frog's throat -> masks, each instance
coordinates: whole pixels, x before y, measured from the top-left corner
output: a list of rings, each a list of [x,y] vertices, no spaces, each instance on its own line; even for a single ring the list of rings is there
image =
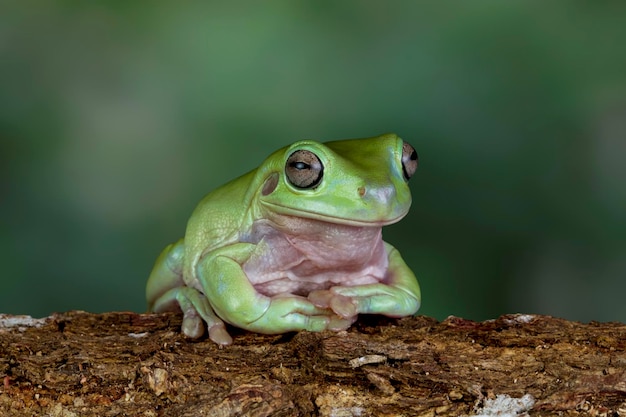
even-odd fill
[[[290,207],[276,204],[265,201],[261,201],[262,205],[266,206],[270,210],[277,214],[310,219],[336,224],[351,226],[370,227],[380,227],[396,223],[406,216],[408,209],[403,211],[401,214],[393,218],[369,221],[350,218],[345,218],[337,216],[331,216],[313,211]]]

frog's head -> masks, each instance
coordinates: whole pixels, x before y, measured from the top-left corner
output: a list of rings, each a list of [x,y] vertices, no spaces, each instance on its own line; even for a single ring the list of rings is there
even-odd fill
[[[388,134],[377,137],[321,143],[309,140],[299,141],[272,154],[257,171],[257,197],[262,209],[278,215],[286,215],[348,225],[370,226],[380,226],[397,222],[408,213],[411,202],[411,198],[408,181],[418,167],[418,157],[414,148],[394,134]]]

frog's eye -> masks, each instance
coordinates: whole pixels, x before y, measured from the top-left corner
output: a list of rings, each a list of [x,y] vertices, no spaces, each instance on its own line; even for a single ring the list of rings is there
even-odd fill
[[[406,180],[409,180],[414,174],[418,166],[418,154],[412,146],[404,141],[402,151],[402,158],[401,158],[403,173]]]
[[[297,150],[290,155],[286,162],[285,171],[288,181],[295,187],[303,189],[314,188],[319,184],[323,176],[323,166],[319,158],[313,153],[307,150]]]

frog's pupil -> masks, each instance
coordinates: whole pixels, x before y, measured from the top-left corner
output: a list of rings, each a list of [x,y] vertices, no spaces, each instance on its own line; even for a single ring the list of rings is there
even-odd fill
[[[310,169],[310,166],[307,164],[301,161],[296,161],[298,162],[294,162],[290,165],[294,168],[299,170]]]

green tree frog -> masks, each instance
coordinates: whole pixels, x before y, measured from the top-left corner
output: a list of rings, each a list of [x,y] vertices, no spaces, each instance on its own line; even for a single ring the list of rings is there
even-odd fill
[[[272,334],[303,330],[314,331],[348,329],[361,313],[401,317],[414,314],[419,309],[421,299],[418,281],[395,248],[382,240],[382,226],[397,222],[407,214],[411,203],[408,181],[418,167],[418,156],[413,147],[392,133],[376,137],[319,143],[311,140],[298,141],[271,154],[259,167],[213,191],[204,197],[190,217],[184,238],[166,247],[157,260],[147,283],[146,294],[150,311],[183,311],[182,333],[191,338],[200,338],[207,327],[210,340],[222,345],[233,343],[223,322],[251,331]]]

